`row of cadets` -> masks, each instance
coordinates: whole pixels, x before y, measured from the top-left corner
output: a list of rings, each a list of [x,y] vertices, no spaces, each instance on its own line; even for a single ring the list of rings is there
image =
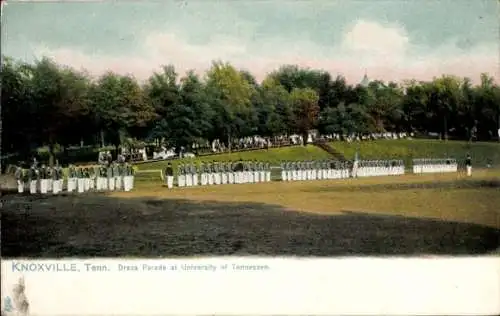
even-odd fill
[[[255,161],[245,162],[241,161],[235,162],[216,162],[200,163],[197,169],[194,164],[180,164],[177,168],[177,186],[182,187],[187,186],[233,184],[244,183],[271,182],[271,169],[269,162],[259,162]],[[168,163],[163,173],[166,184],[168,188],[174,188],[174,170],[171,163]]]
[[[349,177],[349,167],[347,162],[329,161],[324,160],[322,161],[283,161],[281,164],[281,177],[282,181],[292,181],[315,180],[338,179]]]

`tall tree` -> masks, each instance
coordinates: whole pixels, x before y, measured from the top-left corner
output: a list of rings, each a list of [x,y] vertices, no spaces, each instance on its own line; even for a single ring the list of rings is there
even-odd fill
[[[213,103],[216,114],[213,123],[215,129],[220,138],[224,139],[230,150],[231,148],[232,138],[241,136],[245,126],[245,118],[248,118],[252,113],[251,98],[254,91],[250,83],[243,77],[241,73],[228,63],[218,62],[213,63],[206,75],[207,91],[209,98]]]
[[[305,145],[308,138],[308,134],[311,129],[315,128],[318,120],[319,114],[318,96],[317,92],[309,88],[299,89],[301,88],[297,88],[292,91],[290,95],[293,113],[293,120],[295,129],[303,138]]]

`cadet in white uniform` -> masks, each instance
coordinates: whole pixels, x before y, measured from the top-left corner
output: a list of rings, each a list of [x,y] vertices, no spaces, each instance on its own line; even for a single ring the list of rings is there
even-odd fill
[[[207,165],[207,169],[208,185],[213,185],[214,183],[214,166],[212,162],[209,162]]]
[[[227,162],[227,167],[226,165],[227,170],[228,180],[228,184],[234,184],[234,175],[233,166],[233,162]]]
[[[108,168],[106,164],[105,164],[101,166],[101,174],[102,180],[101,178],[102,184],[101,190],[106,191],[109,189],[109,181],[108,172]]]
[[[23,169],[19,166],[17,166],[16,168],[15,175],[17,183],[18,191],[18,193],[23,193],[24,191],[23,171]]]
[[[68,168],[68,173],[67,188],[67,192],[72,192],[75,190],[76,186],[74,182],[75,174],[74,166],[71,163]]]
[[[192,181],[192,185],[194,186],[198,186],[199,184],[199,165],[197,165],[191,164]]]
[[[58,188],[58,179],[59,181],[58,173],[55,167],[50,169],[53,171],[51,171],[52,189],[53,194],[57,194],[59,193]]]
[[[235,170],[235,183],[238,184],[244,183],[243,182],[243,172],[244,168],[242,160],[241,159],[237,162],[235,162],[235,165],[233,170]]]
[[[29,176],[30,182],[30,194],[36,194],[37,192],[38,183],[40,179],[40,171],[37,169],[35,164],[33,164],[30,169],[30,178]]]
[[[200,164],[201,180],[201,185],[203,186],[208,184],[208,178],[207,167],[203,162]]]
[[[286,167],[286,163],[287,162],[283,161],[280,163],[281,171],[281,180],[283,181],[287,181],[287,174]]]
[[[177,183],[178,187],[184,187],[185,185],[185,180],[184,169],[183,164],[179,164],[177,172]]]
[[[40,193],[43,194],[47,194],[48,190],[48,180],[47,169],[45,165],[42,165],[40,169]]]
[[[45,166],[45,171],[47,183],[46,186],[46,192],[52,192],[53,184],[53,169],[49,166]]]
[[[174,184],[174,171],[172,166],[170,162],[169,162],[166,167],[164,172],[166,184],[169,189],[172,189]]]
[[[470,155],[468,154],[466,158],[466,159],[465,163],[466,167],[467,176],[472,176],[472,160]]]
[[[188,186],[189,187],[193,185],[193,176],[190,164],[185,164],[185,168],[186,186]]]
[[[265,165],[266,178],[266,182],[270,182],[271,180],[271,166],[269,162],[266,162]]]

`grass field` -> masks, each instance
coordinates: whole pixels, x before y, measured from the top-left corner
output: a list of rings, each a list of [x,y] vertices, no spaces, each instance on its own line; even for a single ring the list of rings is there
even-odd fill
[[[132,193],[117,192],[106,195],[90,194],[52,197],[4,196],[2,213],[2,257],[147,257],[232,255],[307,256],[385,255],[407,255],[446,254],[450,255],[483,254],[498,249],[500,238],[500,172],[490,170],[475,172],[472,178],[466,178],[461,174],[419,175],[343,180],[333,180],[287,183],[266,183],[168,189],[156,183],[140,183]]]
[[[456,158],[462,165],[467,153],[471,153],[475,167],[485,167],[489,159],[493,166],[500,167],[500,143],[471,143],[459,141],[424,140],[416,139],[414,140],[387,140],[367,141],[359,143],[335,142],[329,143],[348,159],[353,159],[359,145],[360,159],[368,160],[403,159],[407,168],[411,167],[411,161],[415,158]],[[280,148],[273,148],[266,150],[259,150],[235,153],[206,156],[190,159],[176,160],[172,161],[174,168],[182,161],[191,161],[198,162],[217,161],[254,160],[268,161],[276,165],[283,160],[318,160],[332,158],[329,154],[314,145],[309,145],[304,147],[300,146]],[[165,169],[167,162],[162,161],[158,162],[136,164],[139,170]]]

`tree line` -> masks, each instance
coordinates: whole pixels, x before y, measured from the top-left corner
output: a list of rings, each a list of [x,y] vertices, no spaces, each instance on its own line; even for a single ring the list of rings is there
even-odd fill
[[[2,90],[2,155],[12,154],[27,155],[40,146],[48,146],[50,153],[57,146],[63,149],[82,142],[99,146],[111,144],[118,147],[127,139],[163,142],[170,147],[190,149],[193,143],[218,139],[229,147],[232,139],[255,135],[270,136],[289,134],[307,135],[308,130],[316,129],[323,134],[361,134],[387,132],[439,133],[444,140],[448,138],[488,140],[496,139],[500,123],[500,87],[488,74],[482,74],[480,83],[473,85],[470,79],[446,75],[429,81],[409,80],[401,83],[372,81],[367,85],[349,85],[342,76],[332,77],[327,71],[285,65],[270,73],[260,84],[249,71],[238,69],[229,63],[218,61],[213,62],[210,69],[201,76],[191,71],[180,77],[173,65],[163,66],[160,71],[154,73],[143,83],[133,77],[109,72],[95,79],[84,71],[60,65],[46,57],[30,64],[4,56],[3,66],[1,70]]]

